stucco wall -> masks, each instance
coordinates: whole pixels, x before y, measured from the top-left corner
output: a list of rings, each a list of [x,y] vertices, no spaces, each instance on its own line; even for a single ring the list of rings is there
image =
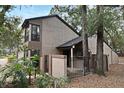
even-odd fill
[[[68,27],[57,18],[55,17],[51,17],[53,18],[44,19],[42,22],[42,53],[43,55],[52,54],[61,54],[61,52],[56,49],[56,47],[64,43],[73,39],[74,38],[78,37],[79,36]]]

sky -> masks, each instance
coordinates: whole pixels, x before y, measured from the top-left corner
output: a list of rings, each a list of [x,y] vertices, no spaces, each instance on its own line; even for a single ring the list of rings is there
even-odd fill
[[[48,15],[50,11],[53,6],[49,5],[29,5],[31,6],[27,5],[28,6],[24,5],[26,6],[22,5],[20,6],[18,5],[16,6],[15,7],[15,8],[10,11],[7,15],[10,16],[18,16],[22,18],[22,20],[29,18],[43,16]]]

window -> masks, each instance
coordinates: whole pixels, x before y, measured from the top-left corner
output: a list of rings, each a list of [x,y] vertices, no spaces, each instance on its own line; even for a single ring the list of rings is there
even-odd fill
[[[31,50],[31,56],[37,55],[40,56],[40,50]]]
[[[37,25],[32,24],[31,29],[31,41],[40,41],[40,33],[39,26]]]
[[[40,56],[40,50],[30,50],[30,52],[31,52],[30,56],[34,56],[35,55]],[[28,52],[29,50],[25,50],[24,53],[24,57],[28,57]]]

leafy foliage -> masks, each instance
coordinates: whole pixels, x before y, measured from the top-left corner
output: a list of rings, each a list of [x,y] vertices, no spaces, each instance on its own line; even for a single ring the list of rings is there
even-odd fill
[[[10,63],[15,61],[16,60],[16,56],[14,55],[8,55],[7,58],[8,58],[8,62],[10,62]]]
[[[6,12],[9,12],[13,7],[14,6],[7,5],[3,6],[5,5],[1,5],[0,7],[2,10],[0,12],[0,20],[2,20],[0,24],[0,55],[5,55],[9,54],[14,53],[16,54],[18,52],[19,46],[23,43],[21,42],[22,40],[20,39],[24,38],[22,36],[22,32],[20,28],[19,27],[19,26],[21,22],[21,18],[19,17],[14,17],[16,16],[10,17],[6,16]]]
[[[124,23],[120,21],[124,20],[123,19],[122,16],[123,18],[123,13],[121,9],[121,7],[117,6],[119,7],[104,6],[104,13],[101,14],[103,14],[104,32],[105,30],[104,36],[104,40],[110,44],[110,46],[114,49],[112,50],[116,50],[118,49],[123,50],[123,46],[124,46],[122,39],[123,40],[124,36],[123,29],[124,31],[123,25]],[[80,6],[69,5],[63,6],[57,6],[59,5],[55,6],[51,9],[50,14],[57,14],[59,15],[74,28],[80,33],[81,33],[81,10]],[[100,23],[97,23],[101,21],[98,21],[98,17],[96,9],[96,6],[93,6],[91,9],[89,6],[88,11],[87,19],[88,25],[87,24],[88,30],[88,35],[90,36],[96,33],[98,25],[96,25]]]
[[[8,64],[4,67],[3,66],[0,70],[1,81],[0,79],[1,87],[5,87],[7,86],[6,83],[9,84],[9,83],[13,85],[10,87],[28,87],[29,84],[31,84],[31,77],[33,70],[34,72],[34,67],[31,60],[27,58],[21,58],[17,60],[12,60],[12,62]]]
[[[14,6],[8,5],[0,5],[0,26],[2,26],[5,20],[5,16],[7,16],[5,14],[10,11],[13,7]]]
[[[47,73],[42,73],[37,77],[36,82],[37,87],[42,88],[57,88],[64,87],[64,86],[68,81],[68,79],[66,78],[55,78],[51,76]]]
[[[26,73],[24,68],[23,65],[16,61],[16,62],[11,63],[2,68],[1,68],[0,72],[1,78],[0,82],[1,80],[1,87],[5,87],[9,84],[12,84],[11,88],[12,87],[23,87],[21,88],[26,87],[28,87],[28,79],[26,77]]]
[[[33,64],[31,64],[31,62],[27,59],[23,60],[25,59],[18,59],[20,60],[7,64],[4,68],[3,66],[0,70],[0,87],[13,87],[24,88],[29,87],[29,86],[31,83],[31,78],[28,78],[33,75],[31,74],[34,70]],[[45,88],[60,87],[64,87],[64,86],[68,81],[68,79],[66,78],[60,78],[60,79],[52,77],[52,76],[46,73],[41,73],[37,75],[35,83],[37,87],[41,88]]]
[[[39,75],[36,80],[36,85],[40,88],[50,88],[54,86],[54,78],[47,74],[43,73]]]
[[[66,77],[62,77],[60,78],[56,78],[54,81],[54,86],[58,88],[64,87],[69,81],[70,80]],[[55,84],[55,82],[56,82],[56,83]]]

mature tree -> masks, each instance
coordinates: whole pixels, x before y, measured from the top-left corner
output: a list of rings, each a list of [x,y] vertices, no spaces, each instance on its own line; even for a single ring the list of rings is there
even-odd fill
[[[103,10],[103,6],[101,5],[100,7],[98,4],[97,9],[98,18],[97,27],[97,58],[96,56],[97,66],[96,73],[100,75],[104,75],[103,62],[103,32],[104,34],[103,22],[104,18],[103,20],[103,15],[104,11]]]
[[[60,16],[67,22],[76,30],[79,32],[81,31],[82,24],[81,26],[81,24],[82,20],[81,22],[82,16],[81,15],[80,6],[77,6],[69,5],[67,6],[55,6],[51,9],[50,14],[58,14]]]
[[[11,54],[12,53],[17,54],[19,46],[21,43],[22,36],[22,32],[20,28],[19,30],[19,25],[21,21],[19,17],[6,17],[6,21],[5,19],[3,26],[1,27],[0,34],[0,44],[2,49],[1,50],[2,54],[1,52],[2,55],[7,55],[4,53]],[[17,56],[18,58],[18,55]]]
[[[7,12],[13,7],[10,5],[0,5],[0,26],[4,23],[5,19],[5,16],[6,12]]]
[[[120,22],[121,13],[120,8],[119,6],[104,6],[104,19],[103,21],[105,34],[104,32],[104,39],[106,42],[110,41],[110,45],[111,45],[113,49],[115,49],[117,44],[115,43],[117,43],[114,37],[117,35],[115,34],[119,32],[118,29],[121,29],[120,26],[121,23]],[[50,14],[58,14],[60,16],[71,25],[73,25],[71,26],[80,33],[81,33],[81,27],[82,29],[81,20],[81,15],[80,6],[76,6],[70,5],[68,6],[54,6],[51,10]],[[97,22],[98,18],[97,15],[96,6],[95,6],[92,8],[87,7],[87,20],[88,36],[90,36],[96,33],[97,29]]]
[[[103,41],[105,41],[111,46],[113,50],[123,49],[123,44],[124,46],[123,39],[124,34],[123,32],[124,28],[123,24],[120,20],[122,16],[123,12],[121,9],[123,9],[123,7],[117,6],[113,6],[107,5],[109,6],[104,6],[104,12],[103,11],[103,6],[94,6],[93,8],[87,7],[87,26],[88,36],[92,35],[96,33],[97,33],[98,36],[97,41],[98,44],[97,45],[98,50],[97,51],[98,56],[97,57],[97,64],[98,64],[97,68],[101,74],[104,74],[103,69]],[[59,15],[66,21],[74,28],[80,33],[81,33],[84,28],[82,30],[82,22],[81,17],[82,19],[82,14],[80,10],[80,6],[76,6],[70,5],[68,6],[55,6],[51,9],[50,14],[57,14]],[[103,32],[104,30],[104,34]]]
[[[85,67],[88,62],[89,64],[88,55],[88,34],[87,36],[88,32],[87,29],[88,31],[87,26],[87,6],[86,5],[82,5],[81,7],[82,15],[82,35],[81,33],[82,38],[82,42],[83,54],[83,66],[84,72],[83,70],[85,76]]]
[[[55,6],[51,9],[50,14],[58,14],[60,16],[68,23],[78,32],[81,34],[82,30],[82,23],[81,25],[82,21],[82,13],[80,12],[82,12],[79,5],[75,6],[73,5],[69,5],[67,6]],[[96,17],[97,19],[96,15],[96,11],[95,8],[91,9],[90,10],[88,6],[87,9],[87,25],[88,23],[87,28],[89,33],[87,34],[94,34],[95,30],[93,25],[92,24],[96,23]]]

